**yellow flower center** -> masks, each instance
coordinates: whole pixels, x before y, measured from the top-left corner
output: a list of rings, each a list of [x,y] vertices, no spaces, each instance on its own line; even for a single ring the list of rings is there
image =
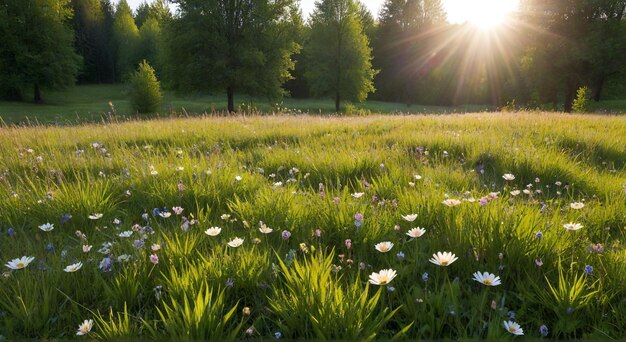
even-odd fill
[[[509,329],[510,332],[513,333],[517,330],[514,326],[510,326]]]
[[[385,276],[381,276],[379,279],[379,283],[382,285],[384,285],[388,283],[389,281],[389,277]]]
[[[25,264],[22,262],[18,262],[16,265],[17,268],[21,268],[25,267]]]
[[[381,245],[380,250],[382,252],[386,252],[388,251],[388,247],[385,245]]]
[[[484,279],[483,283],[486,285],[491,285],[492,283],[493,282],[489,279]]]
[[[448,264],[448,260],[443,260],[439,262],[441,263],[440,264],[443,266],[447,266]]]

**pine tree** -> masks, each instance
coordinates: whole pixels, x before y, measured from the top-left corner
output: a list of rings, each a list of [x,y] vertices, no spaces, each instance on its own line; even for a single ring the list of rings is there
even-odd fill
[[[310,18],[310,34],[304,48],[307,68],[305,75],[313,94],[319,96],[330,96],[335,99],[335,110],[339,113],[341,100],[364,101],[370,93],[375,90],[372,80],[376,72],[372,66],[371,50],[359,16],[359,6],[352,0],[323,0],[316,3],[316,7]]]
[[[131,105],[134,111],[140,113],[155,113],[159,111],[161,105],[162,97],[160,89],[160,84],[155,75],[154,70],[145,59],[139,65],[137,70],[132,75],[130,79],[130,87]]]
[[[124,79],[134,68],[134,66],[138,64],[139,60],[137,49],[140,39],[139,31],[132,15],[131,9],[126,0],[120,0],[116,8],[115,17],[113,24],[113,34],[116,56],[116,72],[118,81]]]

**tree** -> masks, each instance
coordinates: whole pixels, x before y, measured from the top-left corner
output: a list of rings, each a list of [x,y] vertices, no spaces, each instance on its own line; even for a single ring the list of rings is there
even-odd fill
[[[159,50],[161,43],[160,39],[161,35],[161,31],[159,23],[155,18],[150,17],[144,22],[139,31],[139,43],[137,49],[137,56],[143,60],[146,60],[150,65],[155,66],[157,70],[162,69],[156,66],[159,65],[157,55],[158,57]]]
[[[341,100],[364,101],[369,93],[375,90],[372,80],[376,73],[372,66],[371,49],[358,15],[359,6],[352,0],[323,0],[316,3],[316,7],[310,18],[310,35],[304,47],[304,52],[308,69],[305,72],[305,76],[310,85],[313,94],[319,96],[334,96],[336,112],[339,112]]]
[[[134,111],[141,113],[154,113],[160,111],[161,102],[162,98],[160,88],[160,84],[155,75],[153,68],[144,60],[139,65],[137,70],[132,75],[130,79],[130,87],[131,105]]]
[[[108,32],[107,12],[106,3],[100,0],[72,0],[71,3],[74,14],[73,19],[73,24],[75,36],[75,49],[83,57],[83,62],[82,71],[78,78],[78,82],[93,83],[111,82],[114,81],[114,60],[111,49],[111,39]]]
[[[290,72],[294,66],[290,56],[300,48],[290,36],[290,15],[295,5],[294,0],[173,0],[179,6],[178,15],[166,26],[164,36],[166,46],[164,50],[165,62],[165,80],[174,88],[187,91],[205,91],[226,90],[229,112],[234,112],[234,93],[239,91],[263,95],[274,100],[285,94],[282,84],[291,77]]]
[[[113,26],[113,37],[115,46],[116,58],[116,67],[117,79],[121,80],[132,71],[139,62],[139,58],[137,53],[137,49],[139,42],[139,31],[132,15],[131,9],[126,0],[120,0],[116,8]]]
[[[137,8],[135,14],[135,23],[140,29],[147,20],[151,18],[156,20],[157,22],[161,22],[165,20],[171,19],[172,15],[168,6],[167,5],[166,0],[156,0],[150,4],[144,1]]]
[[[74,83],[81,63],[81,58],[73,51],[73,32],[67,24],[71,19],[72,13],[68,0],[5,0],[0,3],[0,36],[2,40],[0,47],[0,92],[6,96],[16,99],[21,98],[21,90],[26,87],[32,87],[35,102],[39,103],[43,102],[41,95],[41,87],[61,89]]]

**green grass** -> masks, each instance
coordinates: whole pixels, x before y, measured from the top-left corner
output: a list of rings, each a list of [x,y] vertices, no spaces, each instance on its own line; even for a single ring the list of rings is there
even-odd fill
[[[521,112],[440,115],[333,117],[294,115],[177,118],[68,126],[0,126],[0,259],[3,264],[22,256],[36,257],[26,269],[12,270],[5,266],[0,281],[0,334],[7,338],[70,338],[83,320],[94,319],[91,337],[110,338],[243,339],[248,336],[271,340],[277,332],[289,339],[425,339],[510,338],[502,322],[509,319],[521,324],[526,336],[540,338],[539,327],[546,324],[550,338],[620,338],[626,335],[626,215],[626,117],[619,116]],[[392,268],[398,275],[384,287],[368,283],[370,274]],[[503,284],[489,288],[471,279],[475,271],[495,273]],[[427,261],[438,251],[452,251],[459,259],[445,268]],[[154,208],[184,207],[182,214],[164,218],[154,214]],[[395,244],[389,253],[379,253],[373,246],[386,240]],[[423,237],[411,239],[405,233],[415,226],[427,229]],[[84,264],[76,273],[67,273],[62,270],[77,261]],[[582,229],[568,232],[562,225],[572,222],[584,225]],[[451,208],[441,203],[446,199],[459,199],[460,205]],[[237,236],[245,241],[238,248],[226,245]],[[204,234],[209,227],[222,228],[218,236]],[[261,222],[274,230],[267,235],[259,231]],[[49,221],[55,228],[47,232],[37,228]],[[404,221],[402,215],[417,214],[415,222]],[[585,203],[583,209],[572,209],[573,202]],[[503,180],[504,173],[515,174],[515,180]],[[89,219],[94,212],[103,214],[101,219]],[[363,215],[362,222],[355,222],[356,213]]]

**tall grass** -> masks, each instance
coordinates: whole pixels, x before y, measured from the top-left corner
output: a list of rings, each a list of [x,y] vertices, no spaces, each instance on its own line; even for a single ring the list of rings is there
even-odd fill
[[[626,251],[624,245],[626,230],[626,119],[616,116],[567,115],[550,113],[485,113],[443,116],[371,116],[357,119],[299,116],[170,119],[62,127],[0,127],[0,258],[4,264],[23,256],[34,256],[34,261],[23,269],[4,268],[0,281],[0,335],[7,338],[67,338],[75,335],[81,321],[94,319],[91,336],[104,339],[123,338],[228,339],[258,338],[375,339],[407,338],[416,339],[503,338],[510,335],[501,322],[512,320],[522,325],[525,335],[542,338],[542,332],[553,338],[617,338],[626,335]],[[438,251],[452,251],[459,259],[445,268],[427,261]],[[393,269],[398,275],[382,287],[369,282],[370,275],[383,269]],[[501,285],[489,288],[471,278],[476,270],[500,276]],[[387,240],[395,245],[384,254],[373,246]],[[423,236],[412,238],[405,233],[418,226],[427,230]],[[79,271],[65,272],[64,267],[82,261]],[[584,228],[569,231],[563,225],[577,222]],[[205,233],[211,226],[222,229],[215,237]],[[457,206],[443,205],[445,199],[460,200]],[[418,215],[412,223],[402,218],[410,213]],[[38,228],[46,223],[55,225],[49,232]],[[516,178],[502,178],[508,172]]]

